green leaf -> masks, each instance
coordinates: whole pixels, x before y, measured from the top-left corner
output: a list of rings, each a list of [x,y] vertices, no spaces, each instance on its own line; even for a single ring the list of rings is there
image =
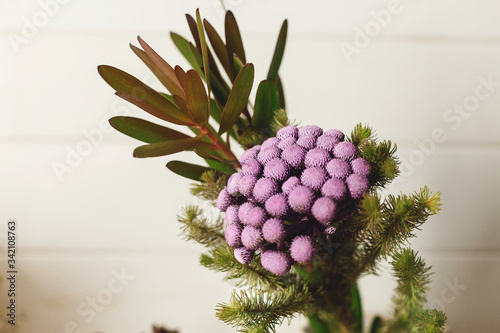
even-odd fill
[[[209,116],[209,112],[208,97],[202,80],[198,73],[194,70],[189,70],[185,76],[185,85],[186,103],[189,110],[192,116],[196,123],[200,126],[204,126],[208,121]]]
[[[180,66],[176,65],[174,70],[177,78],[183,88],[184,88],[185,76],[186,73],[185,72]]]
[[[205,80],[207,84],[207,93],[209,97],[210,95],[211,90],[210,79],[210,74],[209,55],[202,22],[199,9],[198,8],[196,12],[196,16],[199,38],[200,36],[200,43],[201,51],[203,59],[203,63],[205,78]]]
[[[278,93],[279,99],[279,108],[286,109],[285,100],[284,91],[281,80],[279,75],[277,75],[275,81]]]
[[[210,42],[215,53],[227,74],[232,82],[234,81],[235,75],[233,71],[233,67],[230,60],[226,46],[219,35],[210,23],[206,20],[204,20],[204,24],[207,35]]]
[[[313,333],[329,333],[328,325],[316,315],[312,316],[308,316],[309,324],[311,329]]]
[[[190,42],[185,39],[181,36],[177,34],[172,32],[170,35],[172,40],[178,49],[184,57],[189,63],[192,67],[194,69],[199,72],[201,72],[201,68],[194,55],[192,51],[191,52]]]
[[[183,96],[184,94],[183,90],[181,85],[177,79],[174,69],[162,58],[145,42],[142,38],[138,36],[138,40],[145,52],[157,67],[158,67],[160,75],[158,77],[162,84],[170,91],[172,95],[176,95]]]
[[[164,156],[191,149],[199,143],[202,138],[204,134],[201,134],[196,137],[191,137],[186,139],[172,140],[154,143],[137,147],[134,151],[134,157],[144,158],[145,157],[149,157]]]
[[[220,124],[219,134],[229,131],[237,121],[248,102],[248,98],[250,94],[253,83],[254,75],[254,68],[252,64],[246,64],[241,70],[236,78],[223,111]]]
[[[362,333],[363,329],[363,318],[361,300],[359,290],[356,283],[354,283],[351,290],[351,301],[350,308],[354,321],[354,327],[355,332],[360,333]]]
[[[264,80],[260,82],[257,90],[254,107],[254,113],[252,119],[252,125],[258,129],[270,128],[269,127],[272,114],[271,95],[271,89],[269,81]]]
[[[124,134],[131,137],[147,143],[152,143],[170,140],[176,140],[189,138],[189,136],[177,131],[150,122],[139,118],[124,116],[117,116],[110,119],[109,121],[112,127]]]
[[[184,114],[172,103],[165,97],[133,76],[112,66],[102,65],[98,67],[98,71],[101,76],[112,88],[116,90],[118,96],[141,108],[147,112],[157,117],[166,121],[181,125],[190,125],[194,123],[188,116]]]
[[[203,59],[201,54],[195,46],[190,42],[189,45],[190,50],[194,58],[198,65],[199,70],[196,71],[204,78],[203,63]]]
[[[370,329],[370,333],[379,333],[379,332],[382,327],[382,320],[380,316],[376,316],[373,321]]]
[[[171,161],[166,164],[167,168],[173,172],[179,175],[192,180],[199,181],[203,173],[210,170],[210,169],[206,167],[188,163],[180,161]]]
[[[288,23],[287,25],[287,20],[285,20],[282,25],[277,41],[277,42],[271,63],[268,73],[267,78],[270,79],[275,79],[279,69],[284,53],[286,43]]]
[[[237,54],[233,54],[233,65],[235,72],[235,73],[239,73],[244,65],[244,62],[239,58]]]
[[[237,54],[240,59],[246,64],[246,59],[244,50],[242,40],[238,26],[235,17],[231,11],[227,11],[225,18],[225,36],[227,48],[227,53],[230,60],[233,56],[233,54]],[[239,73],[236,70],[235,73]]]

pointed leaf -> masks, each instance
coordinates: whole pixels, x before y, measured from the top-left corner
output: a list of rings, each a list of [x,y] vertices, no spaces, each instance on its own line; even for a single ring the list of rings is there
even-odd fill
[[[254,107],[254,113],[252,119],[252,125],[258,129],[269,128],[270,123],[272,114],[271,95],[271,90],[269,82],[267,80],[263,80],[259,85],[257,90]]]
[[[97,68],[100,75],[111,87],[117,91],[117,95],[157,117],[164,120],[177,124],[184,125],[188,125],[194,123],[188,116],[184,114],[172,103],[155,90],[145,84],[133,76],[112,66],[102,65]]]
[[[208,121],[209,116],[209,112],[208,97],[202,80],[198,73],[194,70],[190,70],[186,73],[184,87],[185,87],[186,103],[189,110],[193,118],[198,125],[201,126],[205,125]]]
[[[196,47],[200,53],[200,55],[202,50],[201,48],[201,44],[200,37],[198,29],[198,26],[196,21],[191,15],[187,14],[186,13],[186,17],[188,24],[189,28],[193,37],[194,38]]]
[[[158,76],[158,78],[167,89],[174,95],[183,96],[183,92],[182,87],[176,77],[174,69],[162,58],[145,42],[142,38],[138,36],[138,40],[145,52],[154,63],[159,69],[163,75]]]
[[[214,51],[219,60],[227,74],[232,82],[234,82],[235,74],[234,74],[232,65],[228,56],[228,52],[226,46],[219,35],[210,23],[206,20],[204,20],[204,24],[207,35]]]
[[[219,133],[220,134],[228,131],[237,121],[248,102],[248,98],[250,94],[253,83],[254,75],[254,68],[252,64],[246,64],[241,70],[236,78],[221,117]]]
[[[239,56],[243,63],[246,63],[246,59],[244,50],[242,40],[238,26],[235,17],[231,11],[227,11],[225,18],[225,36],[227,48],[227,51],[229,59],[233,58],[233,54],[237,54]]]
[[[282,26],[278,37],[277,42],[271,63],[267,77],[269,79],[275,79],[279,69],[283,56],[285,48],[286,41],[287,35],[287,26],[288,28],[287,20],[285,20]]]
[[[131,137],[147,143],[152,143],[173,140],[186,139],[190,137],[177,131],[150,122],[139,118],[124,116],[117,116],[110,119],[109,121],[112,127],[124,134]]]
[[[279,99],[279,107],[285,109],[286,109],[285,100],[284,91],[281,80],[279,75],[277,75],[275,81],[278,93]]]
[[[244,64],[240,58],[239,58],[237,54],[233,54],[233,67],[236,73],[239,73],[241,69],[244,65]]]
[[[373,320],[369,333],[379,333],[383,325],[382,320],[380,316],[376,316]]]
[[[203,59],[201,54],[195,46],[190,42],[189,43],[189,47],[192,54],[194,58],[198,65],[199,70],[196,71],[204,78],[203,63]]]
[[[210,170],[209,168],[202,166],[192,164],[180,161],[172,161],[166,164],[168,169],[177,174],[186,178],[194,180],[199,181],[203,173]]]
[[[201,72],[201,69],[193,54],[191,50],[190,43],[190,42],[185,39],[181,36],[177,34],[172,32],[170,35],[172,40],[180,52],[193,68],[199,72]]]
[[[180,97],[176,95],[175,94],[172,98],[176,106],[185,114],[190,114],[190,113],[186,104],[186,101]]]
[[[360,295],[359,290],[356,283],[354,283],[351,289],[351,301],[350,308],[352,317],[354,320],[353,326],[354,332],[358,333],[362,333],[363,329],[363,325],[362,308]]]
[[[280,108],[279,103],[279,94],[275,83],[273,82],[275,81],[270,80],[269,83],[270,83],[271,93],[271,105],[272,115],[274,115],[274,112]]]
[[[185,79],[185,72],[180,66],[176,65],[174,70],[177,78],[180,84],[183,86]]]
[[[201,18],[199,9],[197,9],[196,13],[196,17],[198,32],[200,40],[200,46],[203,60],[203,64],[206,84],[207,84],[207,95],[210,96],[211,89],[210,82],[210,74],[209,55],[206,42],[203,26]]]
[[[134,157],[138,157],[140,158],[162,156],[168,155],[187,150],[191,149],[202,139],[203,135],[202,133],[196,137],[191,137],[186,139],[172,140],[154,143],[137,147],[134,151]]]

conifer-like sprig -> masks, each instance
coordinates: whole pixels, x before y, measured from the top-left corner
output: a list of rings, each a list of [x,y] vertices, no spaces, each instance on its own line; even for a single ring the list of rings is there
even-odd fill
[[[201,208],[194,205],[188,205],[183,210],[182,215],[177,215],[177,219],[182,225],[181,230],[186,240],[193,240],[208,247],[214,247],[225,243],[224,230],[224,223],[222,218],[220,217],[213,221],[203,216]]]
[[[208,170],[202,174],[200,178],[200,182],[193,184],[191,188],[191,194],[197,196],[214,204],[221,190],[226,186],[227,182],[227,178],[219,172],[215,170]]]
[[[309,307],[313,304],[315,299],[306,287],[289,286],[285,289],[278,292],[270,292],[257,289],[234,291],[228,303],[219,304],[217,308],[217,317],[226,323],[238,328],[238,332],[276,332],[276,326],[281,325],[285,319],[291,319],[297,314],[302,314],[307,313]]]
[[[443,333],[445,324],[447,319],[446,314],[442,311],[437,310],[433,309],[431,310],[425,310],[419,313],[415,321],[414,330],[417,333]]]

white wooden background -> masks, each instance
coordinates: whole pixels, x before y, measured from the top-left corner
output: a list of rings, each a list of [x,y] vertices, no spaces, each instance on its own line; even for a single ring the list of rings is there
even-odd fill
[[[171,63],[186,65],[168,37],[170,30],[189,35],[183,15],[198,8],[219,29],[224,24],[218,0],[190,1],[2,0],[0,4],[0,185],[1,243],[5,244],[6,223],[10,218],[18,222],[18,309],[16,326],[6,325],[3,310],[1,332],[149,332],[151,324],[164,324],[185,332],[233,332],[214,317],[214,304],[228,300],[232,287],[197,263],[202,247],[181,240],[175,216],[184,204],[196,202],[188,193],[189,182],[168,172],[164,165],[170,158],[132,159],[132,151],[139,143],[105,127],[107,118],[123,113],[148,118],[144,113],[119,101],[95,71],[98,64],[112,64],[154,85],[153,77],[129,48],[139,34]],[[402,178],[389,190],[393,193],[413,191],[424,185],[442,192],[443,210],[439,216],[431,218],[412,244],[434,268],[430,304],[447,311],[452,332],[500,332],[499,190],[500,144],[500,2],[493,0],[405,0],[315,1],[293,0],[224,0],[238,18],[249,60],[257,66],[256,79],[264,78],[282,19],[289,18],[289,39],[281,71],[285,84],[289,114],[306,124],[313,123],[350,131],[357,122],[368,123],[378,130],[379,138],[396,141],[404,164]],[[390,314],[390,297],[394,283],[386,272],[380,277],[366,277],[361,284],[366,315]],[[353,45],[358,30],[373,29],[368,45],[346,59],[340,46]],[[372,13],[390,9],[394,12],[381,29]],[[278,332],[299,332],[306,320],[298,319]],[[6,254],[2,244],[0,274],[5,274]],[[2,309],[6,307],[5,280],[2,276]],[[67,165],[66,173],[56,174],[54,164]],[[463,114],[453,111],[454,105],[466,104]],[[94,311],[88,304],[94,297],[98,300]],[[84,153],[78,158],[71,154],[78,149]],[[433,142],[433,131],[442,132]]]

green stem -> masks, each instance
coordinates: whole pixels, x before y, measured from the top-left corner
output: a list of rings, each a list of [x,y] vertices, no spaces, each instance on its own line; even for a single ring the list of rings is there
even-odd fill
[[[225,156],[226,156],[228,160],[232,165],[234,167],[237,169],[241,168],[241,165],[233,153],[228,146],[215,131],[214,129],[209,126],[204,127],[200,127],[200,128],[214,144],[217,148],[218,150],[222,151]]]

